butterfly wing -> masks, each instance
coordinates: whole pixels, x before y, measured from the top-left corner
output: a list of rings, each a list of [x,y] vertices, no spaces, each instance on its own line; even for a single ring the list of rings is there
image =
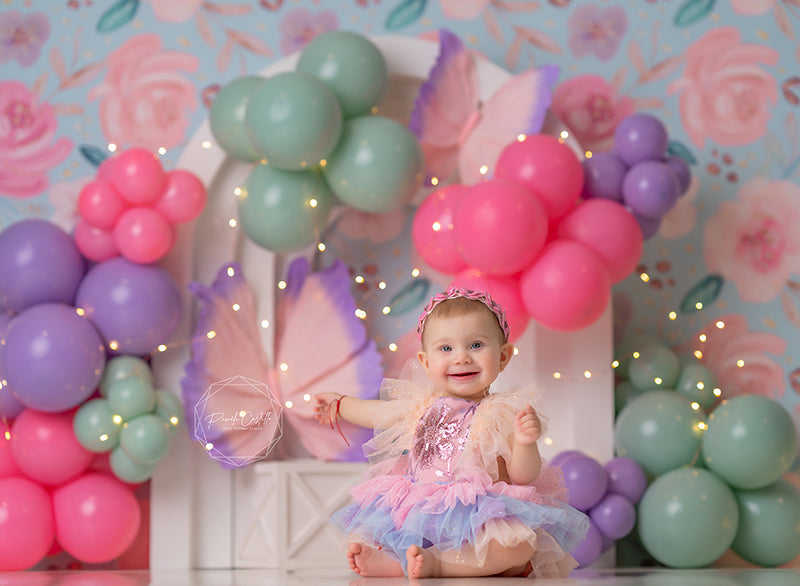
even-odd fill
[[[257,317],[252,295],[238,265],[232,264],[221,267],[211,287],[192,282],[190,288],[199,302],[196,325],[191,345],[191,357],[184,368],[185,374],[181,382],[187,421],[191,421],[195,439],[204,443],[212,456],[226,467],[241,466],[265,457],[280,435],[280,406],[271,394],[268,383],[270,375],[257,326]]]
[[[355,314],[356,305],[350,290],[352,280],[345,266],[339,261],[321,271],[309,273],[307,259],[297,258],[289,268],[286,288],[277,306],[282,323],[278,339],[276,375],[282,401],[287,406],[284,413],[305,448],[315,457],[327,460],[363,460],[361,444],[371,436],[372,431],[341,421],[341,430],[351,444],[348,448],[337,431],[314,421],[311,397],[320,392],[335,392],[363,398],[377,398],[383,374],[380,356],[363,323]]]
[[[521,134],[528,135],[539,133],[543,126],[547,110],[551,104],[553,87],[559,74],[559,70],[556,66],[548,65],[530,69],[509,79],[482,105],[480,119],[463,143],[459,153],[458,166],[462,184],[471,185],[483,179],[480,170],[483,165],[489,167],[486,176],[492,175],[501,151]]]
[[[464,130],[478,108],[479,88],[474,58],[464,46],[459,37],[442,28],[439,33],[440,43],[440,52],[428,78],[421,86],[412,111],[408,126],[417,138],[424,154],[428,176],[446,180],[457,170],[459,146]]]

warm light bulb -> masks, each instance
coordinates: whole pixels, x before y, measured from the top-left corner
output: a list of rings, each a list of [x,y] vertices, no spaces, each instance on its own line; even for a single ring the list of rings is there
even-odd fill
[[[108,343],[110,349],[115,351],[118,350],[119,346],[119,345],[118,341],[114,340],[113,340]]]
[[[367,313],[362,309],[359,308],[355,310],[355,314],[358,318],[363,319],[367,318]]]
[[[389,344],[388,347],[391,352],[396,352],[398,348],[397,344],[393,342]]]
[[[387,285],[385,281],[381,281],[378,283],[378,287],[382,290],[386,289]]]
[[[736,362],[737,367],[741,368],[743,367],[745,363],[743,359],[738,359]]]
[[[391,307],[389,306],[385,306],[382,308],[382,312],[384,315],[388,315],[391,311]]]
[[[165,155],[167,151],[165,147],[162,146],[157,149],[157,151],[159,154],[160,155]]]
[[[722,329],[725,327],[725,323],[722,321],[720,320],[715,323],[715,324],[718,329]]]
[[[293,407],[293,403],[291,400],[287,400],[285,403],[285,407],[290,409],[291,408]]]
[[[277,283],[277,287],[282,290],[286,288],[287,286],[287,282],[282,280]]]
[[[588,370],[587,370],[583,372],[585,379],[589,379],[592,377],[592,373]]]
[[[413,270],[412,268],[411,275],[413,277],[418,277],[420,274],[420,272],[418,268],[414,268]]]
[[[361,275],[356,275],[354,278],[355,282],[360,284],[365,282],[365,278]]]
[[[638,359],[640,357],[640,353],[638,351],[634,351],[632,354],[632,356],[634,359]]]
[[[303,400],[307,402],[308,402],[311,400],[311,396],[309,393],[305,393],[303,396]]]
[[[107,150],[111,152],[115,152],[117,149],[117,145],[114,143],[108,143],[107,148]]]
[[[436,176],[432,177],[430,181],[432,186],[434,186],[438,185],[439,181],[439,180]]]
[[[704,384],[702,381],[698,381],[696,385],[696,386],[699,390],[703,390],[704,388]]]
[[[697,310],[701,310],[703,307],[703,303],[698,301],[698,302],[695,303],[695,307]]]
[[[206,336],[208,339],[212,339],[216,337],[216,332],[212,330],[206,334]]]
[[[157,348],[158,351],[160,352],[164,352],[166,351],[168,347],[164,344],[160,344]]]
[[[287,372],[289,367],[288,364],[284,362],[285,363],[281,363],[279,367],[282,372]]]
[[[440,222],[437,221],[433,223],[432,226],[433,231],[440,231],[442,227]]]
[[[661,385],[663,381],[663,379],[659,377],[655,377],[654,379],[654,383],[657,385]]]
[[[668,318],[673,321],[677,319],[677,313],[674,311],[670,311],[668,314]]]
[[[640,275],[640,279],[644,282],[646,283],[647,282],[650,280],[650,276],[645,272],[642,272]]]
[[[486,165],[481,165],[481,168],[480,166],[479,171],[481,175],[485,175],[488,171],[488,166]]]
[[[85,315],[85,311],[83,308],[79,307],[78,306],[75,310],[76,314],[80,316],[84,316]]]
[[[262,319],[260,323],[261,328],[265,329],[269,327],[269,320],[267,319]]]
[[[703,353],[699,350],[695,350],[693,353],[694,356],[698,359],[702,359],[703,357]]]
[[[234,303],[232,306],[232,310],[235,312],[239,311],[241,308],[241,307],[238,303]]]
[[[201,147],[205,149],[209,149],[212,147],[212,143],[210,142],[211,141],[205,140],[201,142]]]
[[[228,267],[226,272],[229,277],[233,277],[235,274],[235,269],[232,267]]]
[[[617,368],[620,366],[620,362],[617,360],[613,360],[611,364],[612,368]]]
[[[317,247],[320,252],[324,252],[326,250],[326,246],[324,243],[320,242]]]
[[[560,379],[562,378],[562,374],[559,372],[557,371],[552,373],[552,375],[554,379]]]

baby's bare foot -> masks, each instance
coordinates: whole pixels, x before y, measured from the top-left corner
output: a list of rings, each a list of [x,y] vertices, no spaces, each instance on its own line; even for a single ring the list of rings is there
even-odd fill
[[[347,556],[348,562],[352,571],[362,576],[381,577],[400,577],[404,576],[402,566],[395,560],[385,552],[372,548],[360,543],[351,543],[347,549]]]
[[[412,544],[406,551],[407,567],[407,571],[409,579],[414,579],[432,577],[439,577],[439,566],[438,559],[428,551]]]

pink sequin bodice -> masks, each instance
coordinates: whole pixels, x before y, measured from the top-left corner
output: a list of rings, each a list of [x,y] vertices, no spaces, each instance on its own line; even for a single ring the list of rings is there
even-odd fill
[[[415,480],[426,482],[441,482],[453,480],[456,461],[463,451],[469,435],[470,424],[478,404],[467,400],[448,397],[438,397],[421,418],[415,430],[413,445],[410,456],[410,470]]]

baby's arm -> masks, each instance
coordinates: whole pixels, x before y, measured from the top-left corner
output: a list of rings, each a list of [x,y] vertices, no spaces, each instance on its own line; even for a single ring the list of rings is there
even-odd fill
[[[319,422],[325,424],[331,424],[336,421],[337,415],[354,424],[368,428],[374,428],[372,413],[372,406],[382,401],[378,400],[368,400],[335,393],[321,393],[314,396],[315,410],[315,419]],[[336,403],[337,399],[339,403],[337,407]]]
[[[541,435],[541,423],[537,412],[529,405],[517,414],[514,423],[514,434],[511,457],[508,466],[509,478],[513,484],[528,485],[536,479],[541,471],[542,461],[538,448],[537,442]]]

